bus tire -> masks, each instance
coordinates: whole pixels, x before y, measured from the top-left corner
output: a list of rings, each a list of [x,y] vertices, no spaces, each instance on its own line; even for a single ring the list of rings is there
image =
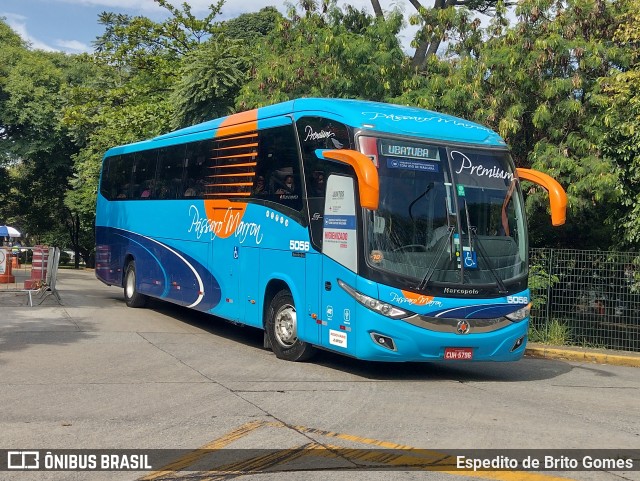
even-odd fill
[[[127,266],[125,271],[124,288],[124,295],[127,307],[138,308],[144,307],[147,303],[148,297],[138,292],[136,286],[136,274],[135,263],[134,261],[130,261]]]
[[[312,357],[315,352],[315,348],[309,344],[298,339],[297,334],[297,317],[294,302],[291,293],[287,290],[280,290],[272,299],[269,305],[265,328],[270,345],[275,355],[281,359],[291,361],[305,361]]]

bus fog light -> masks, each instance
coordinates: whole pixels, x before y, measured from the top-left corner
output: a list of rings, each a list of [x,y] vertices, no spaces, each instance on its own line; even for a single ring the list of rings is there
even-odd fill
[[[375,333],[371,333],[371,337],[376,344],[392,351],[396,351],[395,343],[392,338],[373,332]]]
[[[525,338],[525,336],[520,337],[522,338],[517,339],[512,348],[511,347],[511,352],[515,351],[523,345]]]

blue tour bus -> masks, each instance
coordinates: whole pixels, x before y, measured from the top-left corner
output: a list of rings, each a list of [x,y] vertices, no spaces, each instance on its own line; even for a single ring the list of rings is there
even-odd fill
[[[294,361],[308,359],[317,347],[368,360],[393,361],[435,361],[439,360],[508,361],[520,359],[526,346],[529,312],[527,229],[519,180],[527,179],[543,186],[549,193],[552,223],[563,224],[567,199],[561,186],[549,176],[529,169],[516,169],[505,142],[489,128],[458,118],[416,108],[355,100],[302,98],[209,121],[141,142],[109,149],[104,158],[97,202],[96,232],[97,246],[96,275],[104,283],[123,287],[127,306],[142,307],[150,296],[265,330],[265,344],[280,358]]]

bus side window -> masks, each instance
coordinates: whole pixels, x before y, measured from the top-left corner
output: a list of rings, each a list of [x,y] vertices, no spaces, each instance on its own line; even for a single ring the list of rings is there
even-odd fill
[[[294,130],[292,124],[258,131],[259,145],[256,170],[257,174],[253,187],[252,196],[258,196],[283,205],[301,213],[303,207],[301,171]],[[259,186],[258,181],[261,177],[264,181],[264,187]]]
[[[158,154],[158,148],[153,150],[145,151],[135,154],[134,159],[133,182],[136,187],[133,193],[133,198],[148,199],[153,198],[155,194],[156,165]]]
[[[207,160],[211,157],[212,142],[207,140],[193,143],[188,145],[184,158],[183,190],[180,194],[180,197],[189,198],[197,197],[200,198],[204,196]]]
[[[160,149],[158,162],[157,185],[156,197],[160,199],[174,199],[182,197],[182,182],[185,153],[185,145],[176,145],[178,146],[167,147]]]
[[[107,198],[112,199],[124,200],[131,198],[130,186],[132,170],[131,155],[125,155],[108,158],[108,171],[106,175],[106,179],[103,179],[103,187],[108,190],[108,194]]]
[[[316,156],[316,149],[353,149],[352,133],[346,125],[333,120],[321,117],[302,117],[296,123],[303,159],[309,217],[309,222],[311,233],[311,241],[316,249],[321,250],[323,242],[322,238],[324,203],[326,191],[326,181],[331,173],[337,173],[345,175],[355,175],[352,168],[344,164],[328,160],[320,159]]]

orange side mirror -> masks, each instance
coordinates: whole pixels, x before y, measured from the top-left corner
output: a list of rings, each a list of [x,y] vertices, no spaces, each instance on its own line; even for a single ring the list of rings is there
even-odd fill
[[[362,207],[372,210],[377,210],[379,205],[379,182],[378,171],[370,158],[363,154],[354,150],[342,149],[337,150],[317,150],[316,153],[320,158],[327,158],[351,165],[354,169],[358,179],[359,193],[360,200]]]
[[[567,198],[566,193],[561,185],[557,181],[547,174],[532,169],[516,168],[519,179],[530,181],[542,187],[548,191],[551,209],[551,219],[554,226],[564,225],[566,219],[566,214]]]

